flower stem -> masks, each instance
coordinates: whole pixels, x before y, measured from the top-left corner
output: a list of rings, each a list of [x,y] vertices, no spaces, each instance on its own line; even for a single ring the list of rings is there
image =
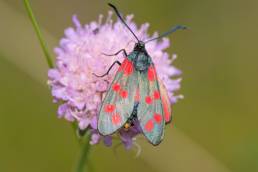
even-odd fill
[[[90,145],[89,142],[90,136],[87,136],[87,138],[81,142],[80,147],[81,145],[81,148],[79,158],[76,165],[75,170],[74,172],[85,172],[87,159],[89,154],[90,149]]]
[[[40,28],[36,19],[33,13],[29,0],[24,0],[24,4],[27,12],[32,24],[38,38],[42,49],[44,53],[49,68],[53,68],[54,67],[51,56],[48,50],[47,45],[44,39],[43,38]],[[90,148],[89,142],[90,136],[89,136],[84,139],[81,140],[80,144],[81,148],[80,152],[80,156],[78,160],[76,165],[75,172],[82,172],[84,171],[86,167],[86,163]],[[75,132],[76,132],[77,126],[76,124],[72,124],[72,126]]]
[[[53,66],[54,66],[52,61],[51,58],[50,54],[48,50],[47,45],[44,39],[43,38],[42,34],[37,21],[36,20],[31,7],[29,0],[24,0],[24,4],[29,17],[32,23],[34,29],[36,33],[40,43],[41,47],[43,51],[48,64],[49,68],[53,68]]]
[[[54,67],[53,63],[51,59],[52,59],[48,50],[46,42],[44,39],[39,26],[37,21],[33,13],[29,0],[24,0],[24,4],[27,12],[32,24],[38,38],[42,49],[44,53],[46,60],[48,64],[49,68],[53,68]],[[74,123],[72,123],[72,127],[76,133],[77,125]]]

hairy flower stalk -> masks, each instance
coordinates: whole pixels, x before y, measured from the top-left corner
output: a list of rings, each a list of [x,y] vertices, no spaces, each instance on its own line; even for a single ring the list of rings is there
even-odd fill
[[[99,134],[97,128],[98,113],[100,109],[101,103],[112,81],[118,66],[114,66],[108,75],[102,78],[97,77],[93,74],[101,75],[104,74],[115,60],[122,62],[124,58],[122,53],[115,56],[107,56],[103,54],[112,54],[123,48],[128,52],[132,51],[134,46],[135,40],[121,22],[112,20],[112,12],[109,12],[107,17],[104,22],[101,14],[98,20],[85,25],[82,25],[75,15],[73,18],[74,27],[66,28],[65,35],[60,41],[60,45],[55,48],[56,60],[55,67],[49,70],[48,75],[49,78],[48,83],[52,90],[52,94],[55,102],[59,104],[58,112],[58,117],[63,118],[71,122],[77,121],[80,129],[89,131],[91,135],[90,145],[98,144],[101,140],[108,146],[112,146],[112,136],[108,136],[104,137]],[[173,104],[182,97],[174,94],[180,87],[181,78],[171,79],[181,74],[180,70],[171,65],[176,56],[171,57],[164,50],[169,47],[169,41],[166,37],[160,41],[153,41],[146,44],[146,48],[151,56],[156,68],[158,76],[163,82],[168,92],[171,103]],[[142,24],[139,28],[132,20],[134,15],[127,15],[126,22],[137,36],[141,40],[147,40],[157,36],[157,33],[151,36],[147,34],[149,23]],[[133,144],[134,137],[142,131],[137,123],[127,131],[121,128],[118,135],[123,143],[128,150]]]

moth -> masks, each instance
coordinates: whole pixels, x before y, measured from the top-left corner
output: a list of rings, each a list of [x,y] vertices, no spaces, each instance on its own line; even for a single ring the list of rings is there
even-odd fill
[[[128,128],[132,125],[134,120],[138,120],[143,133],[151,144],[157,145],[162,141],[164,134],[164,128],[166,123],[170,122],[172,118],[171,113],[171,108],[170,103],[165,86],[163,84],[159,79],[156,72],[155,67],[150,56],[146,50],[145,44],[151,41],[158,39],[174,32],[180,29],[186,29],[185,26],[178,25],[157,37],[146,41],[145,42],[140,40],[126,23],[115,6],[109,3],[108,5],[112,7],[118,17],[121,21],[133,35],[137,41],[132,52],[128,54],[124,49],[119,50],[117,53],[109,55],[105,54],[109,56],[117,55],[123,51],[125,58],[122,63],[115,61],[110,67],[106,73],[100,76],[95,74],[96,76],[101,77],[106,76],[115,64],[119,64],[120,66],[116,73],[114,78],[101,106],[98,121],[98,131],[103,135],[110,135],[112,134],[122,127]]]

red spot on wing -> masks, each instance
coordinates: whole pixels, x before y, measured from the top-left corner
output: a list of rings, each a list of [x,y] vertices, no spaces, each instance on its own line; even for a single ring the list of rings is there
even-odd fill
[[[114,111],[115,109],[115,105],[111,104],[106,104],[104,108],[105,112],[110,113]]]
[[[159,124],[160,124],[162,120],[162,116],[160,114],[156,113],[155,112],[153,117],[155,121]]]
[[[139,88],[138,90],[137,88],[136,93],[134,97],[134,99],[137,103],[138,102],[140,101],[140,97]]]
[[[127,98],[128,94],[129,93],[125,90],[121,90],[119,93],[122,98]]]
[[[151,65],[148,69],[147,77],[149,81],[154,81],[156,78],[156,73],[155,69],[153,65]]]
[[[127,65],[128,59],[126,58],[122,63],[118,70],[120,72],[124,70],[126,65]]]
[[[160,94],[158,90],[155,90],[153,94],[154,99],[157,99],[155,100],[160,99]]]
[[[124,74],[127,75],[131,75],[133,71],[133,63],[130,61],[128,59],[124,69]]]
[[[112,87],[113,91],[117,91],[116,92],[120,90],[120,84],[119,83],[115,83],[115,85],[114,83]]]
[[[146,96],[145,99],[145,101],[147,104],[151,104],[152,102],[152,98],[150,96]]]
[[[145,127],[144,127],[147,132],[151,132],[153,130],[154,126],[153,120],[150,119],[145,125]]]
[[[113,114],[112,117],[112,123],[115,125],[117,125],[121,123],[121,116],[117,113],[115,114]]]
[[[165,121],[168,122],[170,121],[171,117],[171,115],[168,109],[169,107],[167,106],[169,106],[165,99],[163,97],[162,99],[162,104],[164,113]]]
[[[129,75],[132,74],[133,70],[133,63],[129,60],[126,58],[122,63],[118,70],[119,72],[123,71],[125,75]]]

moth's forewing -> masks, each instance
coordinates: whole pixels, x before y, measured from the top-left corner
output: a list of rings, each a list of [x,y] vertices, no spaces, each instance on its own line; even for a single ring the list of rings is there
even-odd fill
[[[164,84],[163,83],[160,79],[159,80],[158,78],[160,91],[162,103],[164,114],[165,121],[166,123],[170,123],[172,120],[172,112],[170,103],[169,98],[167,93],[167,89],[166,89]]]
[[[130,116],[133,110],[134,104],[134,97],[136,90],[135,84],[137,84],[137,72],[134,70],[132,62],[126,58],[118,70],[108,91],[103,101],[100,111],[98,121],[98,128],[99,132],[103,135],[109,135],[113,133],[118,129],[122,127]]]
[[[162,102],[160,98],[160,90],[158,81],[155,69],[153,65],[154,64],[150,65],[147,72],[142,73],[138,73],[139,86],[140,96],[140,100],[138,108],[137,116],[141,126],[143,132],[146,137],[153,145],[157,145],[162,141],[164,134],[164,128],[165,124],[164,113],[162,105]]]

